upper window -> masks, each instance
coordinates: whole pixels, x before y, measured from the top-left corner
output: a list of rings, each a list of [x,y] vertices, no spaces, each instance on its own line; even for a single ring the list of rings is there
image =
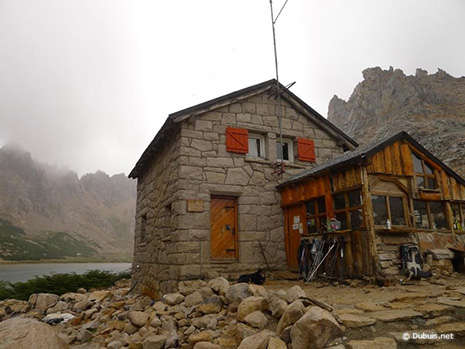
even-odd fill
[[[436,189],[437,187],[433,168],[419,156],[412,151],[412,156],[414,168],[417,184],[419,188]]]
[[[453,221],[454,230],[465,230],[465,203],[450,203],[451,206]]]
[[[265,137],[262,135],[249,133],[248,138],[248,151],[247,155],[250,156],[265,158],[266,157],[265,152]]]
[[[306,204],[307,226],[307,234],[317,233],[320,228],[324,227],[327,218],[326,214],[326,210],[325,197],[322,197],[309,201]]]
[[[387,219],[389,219],[392,225],[402,226],[406,226],[407,222],[405,212],[404,197],[389,196],[377,195],[372,195],[373,216],[375,225],[387,225]]]
[[[341,222],[341,228],[342,230],[358,228],[364,226],[363,213],[363,209],[361,195],[361,191],[358,189],[351,191],[334,195],[333,198],[336,219]]]
[[[446,217],[443,205],[441,202],[435,201],[429,202],[417,200],[413,200],[415,225],[417,228],[428,229],[447,229]]]
[[[288,139],[283,139],[282,142],[282,146],[280,140],[278,139],[276,143],[277,145],[277,159],[279,160],[283,160],[291,162],[293,161],[293,144],[292,140]]]

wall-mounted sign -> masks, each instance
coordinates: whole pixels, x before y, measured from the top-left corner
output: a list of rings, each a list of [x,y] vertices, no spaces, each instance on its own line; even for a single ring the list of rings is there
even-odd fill
[[[300,216],[294,216],[293,219],[293,223],[296,224],[300,223]]]
[[[190,212],[204,212],[204,201],[202,200],[187,200],[187,211]]]
[[[296,230],[299,229],[299,224],[293,224],[292,228],[294,229],[292,230]]]

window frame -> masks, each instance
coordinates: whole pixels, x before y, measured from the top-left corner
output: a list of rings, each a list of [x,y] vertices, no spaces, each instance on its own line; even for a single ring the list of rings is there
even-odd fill
[[[372,209],[373,207],[373,196],[384,197],[385,201],[387,217],[391,222],[391,226],[404,228],[405,227],[410,227],[411,225],[409,218],[408,219],[409,215],[407,195],[400,193],[386,192],[378,191],[374,191],[371,193],[371,197]],[[404,213],[404,217],[405,225],[394,224],[392,217],[392,215],[389,198],[402,198],[402,204]],[[373,220],[375,227],[384,227],[384,225],[376,224],[374,214],[374,208],[373,210]]]
[[[417,153],[413,150],[411,150],[412,155],[413,169],[416,184],[419,189],[434,190],[438,190],[438,183],[436,179],[434,167],[429,164],[421,155]],[[422,172],[417,172],[415,168],[415,158],[421,162]],[[418,181],[419,177],[423,178],[424,186],[419,186]],[[433,181],[433,186],[431,189],[427,178],[431,178]],[[429,168],[433,174],[427,174],[426,168]]]
[[[306,231],[307,235],[311,235],[318,234],[322,227],[324,227],[328,218],[328,210],[326,206],[326,201],[325,196],[320,196],[312,199],[305,202],[306,214]],[[315,219],[316,232],[309,232],[308,227],[308,223],[311,219]],[[325,207],[325,212],[320,212],[318,202],[318,201],[322,199]],[[313,202],[314,208],[314,214],[309,214],[308,205]],[[323,218],[323,223],[321,222]]]
[[[294,161],[294,150],[293,152],[294,143],[293,139],[285,138],[283,136],[282,142],[283,144],[287,143],[288,145],[288,155],[289,159],[288,160],[284,159],[284,153],[282,161],[285,162],[293,163]],[[278,146],[281,142],[278,135],[276,142],[276,152],[277,160],[280,161],[281,159],[279,156],[278,150]]]
[[[250,143],[248,143],[249,147],[248,152],[246,155],[248,157],[265,159],[267,158],[266,147],[265,136],[262,134],[250,132],[248,134],[248,142],[252,139],[258,140],[260,145],[260,154],[258,155],[259,156],[250,154]]]
[[[364,213],[365,209],[363,204],[362,189],[363,188],[360,187],[356,188],[351,188],[351,189],[338,192],[332,194],[332,198],[335,218],[339,213],[345,213],[346,217],[347,227],[346,229],[342,229],[342,221],[341,224],[341,231],[347,230],[362,229],[366,228],[365,215]],[[356,228],[352,227],[351,212],[361,210],[362,220],[362,224]],[[350,206],[349,196],[350,192],[358,191],[360,195],[360,205],[356,206]],[[345,207],[342,209],[336,209],[335,201],[334,197],[340,195],[344,195]]]
[[[412,205],[413,209],[413,225],[415,229],[437,231],[444,231],[451,230],[447,217],[447,212],[445,208],[445,202],[441,201],[429,201],[425,200],[413,199]],[[430,203],[438,203],[442,205],[442,208],[445,219],[445,228],[433,228],[433,222],[434,224],[433,217],[431,211]],[[426,204],[426,212],[428,219],[428,228],[417,227],[415,213],[415,202],[421,202]]]

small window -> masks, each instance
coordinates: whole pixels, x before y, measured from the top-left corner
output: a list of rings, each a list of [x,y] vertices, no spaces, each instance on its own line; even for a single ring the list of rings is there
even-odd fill
[[[249,133],[248,140],[248,151],[247,155],[250,156],[264,158],[266,157],[265,152],[265,139],[263,135],[253,134]]]
[[[341,222],[341,230],[352,229],[359,228],[364,226],[363,211],[361,196],[361,191],[359,189],[339,194],[333,196],[334,207],[335,211],[335,218]]]
[[[324,197],[319,197],[319,198],[306,202],[307,213],[306,211],[307,221],[307,233],[310,234],[318,233],[319,230],[324,227],[327,219],[326,212],[326,206]]]
[[[454,230],[458,230],[461,231],[465,230],[465,204],[454,203],[450,203],[451,207],[453,219],[453,224]]]
[[[404,206],[404,198],[395,196],[373,195],[372,196],[373,216],[375,225],[380,225],[384,226],[387,225],[387,219],[389,219],[392,225],[397,226],[406,226],[407,223]]]
[[[140,236],[141,242],[145,242],[146,240],[146,232],[147,218],[147,214],[145,214],[141,216]]]
[[[281,147],[281,143],[278,138],[276,145],[277,143],[277,159],[292,162],[293,160],[293,144],[292,140],[288,139],[283,139],[283,142]]]
[[[412,156],[415,174],[417,184],[419,188],[432,189],[436,189],[437,185],[435,177],[433,168],[418,155],[412,151]]]
[[[414,206],[414,210],[415,224],[417,228],[428,229],[433,229],[438,230],[443,229],[447,229],[447,224],[445,212],[444,208],[443,203],[436,201],[428,202],[417,200],[413,201]]]

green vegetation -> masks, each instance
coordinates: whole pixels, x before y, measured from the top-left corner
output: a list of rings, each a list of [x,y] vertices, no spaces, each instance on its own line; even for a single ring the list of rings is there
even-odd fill
[[[130,271],[118,273],[114,273],[106,271],[92,270],[82,274],[69,273],[48,275],[36,277],[25,282],[8,283],[10,282],[0,281],[0,300],[9,298],[23,300],[28,300],[31,294],[36,293],[51,293],[59,295],[69,292],[75,292],[79,288],[91,289],[92,288],[103,288],[112,286],[117,281],[124,278],[130,278]]]
[[[28,260],[51,259],[60,259],[69,256],[76,256],[89,257],[97,251],[83,241],[78,240],[66,232],[43,232],[37,233],[31,236],[27,235],[23,229],[13,226],[10,222],[0,219],[0,258],[7,260]]]

